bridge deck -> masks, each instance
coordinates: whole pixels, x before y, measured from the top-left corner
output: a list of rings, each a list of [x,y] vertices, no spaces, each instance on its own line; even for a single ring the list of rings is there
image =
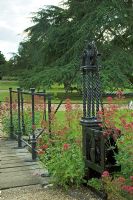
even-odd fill
[[[41,167],[38,161],[37,162],[33,162],[31,159],[31,155],[26,148],[20,149],[17,148],[17,141],[7,140],[0,138],[0,189],[6,189],[16,187],[28,186],[29,185],[44,184],[42,185],[48,184],[49,180],[49,178],[48,177],[42,178],[41,175],[42,173],[46,173],[47,175],[47,171],[44,171]]]

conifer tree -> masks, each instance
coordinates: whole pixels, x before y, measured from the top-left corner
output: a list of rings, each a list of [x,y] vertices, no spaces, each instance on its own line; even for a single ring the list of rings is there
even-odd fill
[[[69,84],[68,81],[74,78],[74,83],[79,82],[79,68],[81,61],[82,52],[86,44],[86,40],[90,41],[94,40],[102,56],[102,68],[101,72],[102,80],[105,89],[108,88],[117,88],[132,87],[133,83],[133,33],[132,35],[133,27],[133,9],[132,0],[110,0],[112,1],[104,0],[67,0],[63,2],[64,7],[60,8],[56,6],[49,6],[41,9],[34,15],[33,19],[34,25],[25,30],[28,34],[28,39],[20,44],[21,51],[19,51],[18,62],[24,70],[31,68],[28,79],[22,78],[25,87],[28,82],[38,85],[50,85],[56,82],[58,83]],[[78,73],[74,74],[76,70]]]

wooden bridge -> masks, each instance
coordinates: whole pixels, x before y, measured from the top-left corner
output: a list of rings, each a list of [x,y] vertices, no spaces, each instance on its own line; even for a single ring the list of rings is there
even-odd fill
[[[0,189],[6,189],[15,187],[19,187],[33,185],[41,184],[46,185],[49,183],[49,179],[47,171],[43,170],[39,162],[40,161],[32,161],[31,156],[31,155],[26,148],[18,148],[17,146],[17,142],[13,140],[8,140],[1,137],[0,140]],[[47,177],[42,177],[42,174]]]
[[[23,148],[21,148],[21,149],[17,147],[18,145],[17,141],[12,140],[4,139],[0,136],[0,199],[3,200],[8,200],[27,199],[27,200],[31,199],[36,200],[36,199],[41,200],[81,200],[81,199],[88,200],[101,200],[101,198],[97,197],[94,193],[87,189],[86,190],[81,187],[81,189],[78,188],[73,190],[74,189],[69,189],[67,193],[59,189],[46,189],[50,182],[50,177],[47,176],[48,174],[47,170],[42,169],[41,165],[40,165],[39,161],[34,162],[31,158],[31,153],[29,153],[27,149]],[[39,185],[46,186],[42,188],[38,187]],[[13,191],[15,191],[15,195],[14,193]],[[43,175],[43,177],[40,176]]]

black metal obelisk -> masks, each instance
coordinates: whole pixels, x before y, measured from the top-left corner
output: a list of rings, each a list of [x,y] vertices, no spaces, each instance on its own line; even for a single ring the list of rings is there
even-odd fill
[[[95,170],[95,168],[97,168],[96,172],[97,171],[101,172],[104,167],[104,151],[102,155],[101,145],[101,141],[99,133],[101,129],[99,125],[101,122],[97,117],[97,112],[102,108],[101,97],[101,86],[100,82],[99,73],[98,56],[100,55],[97,50],[96,46],[94,42],[90,42],[92,43],[88,43],[83,53],[81,70],[83,78],[82,85],[83,83],[83,116],[80,121],[80,122],[82,126],[83,150],[83,154],[86,162],[86,166],[90,168]]]

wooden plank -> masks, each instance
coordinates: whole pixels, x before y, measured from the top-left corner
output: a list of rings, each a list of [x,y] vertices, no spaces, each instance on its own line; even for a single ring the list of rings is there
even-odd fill
[[[47,170],[42,169],[38,162],[36,162],[32,161],[31,157],[31,153],[28,152],[27,149],[22,149],[14,148],[16,144],[16,142],[0,140],[0,189],[5,189],[15,187],[20,187],[28,185],[43,184],[47,183],[49,179],[47,178],[41,178],[41,176],[35,176],[35,174],[48,174]]]
[[[37,165],[37,163],[35,162],[28,162],[30,163],[26,162],[28,163],[23,162],[19,162],[17,163],[9,163],[5,165],[1,166],[0,165],[0,170],[3,169],[8,168],[21,167],[26,166],[30,166]]]
[[[6,173],[4,174],[9,173],[22,171],[25,171],[32,170],[30,171],[38,169],[43,169],[37,165],[33,165],[32,167],[31,165],[29,169],[29,166],[25,166],[12,168],[8,168],[0,169],[0,173]]]
[[[27,176],[20,177],[16,177],[16,176],[14,177],[9,177],[9,179],[2,178],[0,180],[0,188],[3,189],[16,187],[20,187],[28,185],[32,185],[39,184],[40,182],[40,180],[36,177],[28,177],[30,176],[26,177]],[[10,179],[10,178],[12,178],[12,182]]]

